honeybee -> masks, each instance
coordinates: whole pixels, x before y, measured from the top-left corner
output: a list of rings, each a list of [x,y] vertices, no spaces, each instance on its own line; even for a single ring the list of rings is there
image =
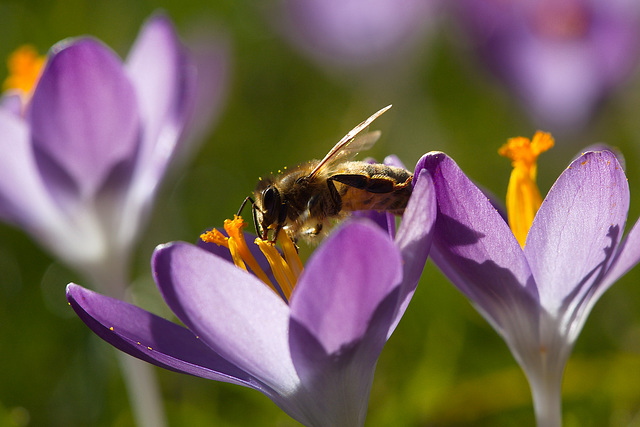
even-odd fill
[[[264,240],[269,239],[269,232],[273,231],[271,241],[275,241],[280,230],[284,229],[293,240],[302,237],[311,240],[321,232],[330,221],[344,217],[348,211],[371,210],[386,211],[398,215],[403,213],[411,194],[413,174],[402,168],[380,164],[372,164],[362,161],[350,161],[358,152],[371,148],[380,136],[380,132],[363,132],[372,122],[391,107],[390,105],[375,113],[346,134],[329,152],[321,161],[313,160],[279,175],[260,179],[254,191],[254,198],[247,197],[240,207],[239,216],[247,201],[251,202],[256,233]]]

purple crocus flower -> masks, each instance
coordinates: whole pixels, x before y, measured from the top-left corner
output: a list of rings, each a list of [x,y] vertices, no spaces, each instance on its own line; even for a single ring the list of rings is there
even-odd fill
[[[292,44],[318,63],[332,67],[349,68],[367,67],[375,64],[379,65],[390,62],[401,53],[405,53],[418,42],[433,14],[435,0],[430,0],[282,0],[281,4],[280,27]]]
[[[561,422],[561,385],[564,368],[574,344],[594,304],[609,287],[640,260],[640,227],[637,222],[626,238],[622,240],[629,204],[629,188],[624,172],[614,154],[609,151],[591,151],[581,155],[562,173],[542,203],[534,218],[522,247],[503,218],[484,195],[448,156],[441,152],[428,153],[418,163],[416,170],[427,169],[433,177],[438,207],[431,258],[457,288],[468,297],[479,311],[504,339],[528,378],[532,391],[539,426],[559,426]]]
[[[198,76],[213,78],[220,86],[224,73],[213,76],[206,74],[208,70],[199,69],[179,40],[169,19],[163,16],[154,16],[143,27],[125,62],[100,41],[87,37],[65,40],[52,47],[40,76],[30,95],[21,99],[12,93],[4,98],[0,108],[0,205],[0,219],[22,228],[58,258],[95,280],[105,282],[100,276],[124,275],[133,244],[144,223],[160,182],[173,156],[179,149],[194,113]],[[224,56],[220,54],[218,64],[225,64]]]
[[[296,420],[311,426],[355,426],[364,424],[370,388],[378,356],[403,313],[415,289],[428,254],[435,215],[435,197],[429,173],[423,172],[409,204],[395,239],[368,219],[358,218],[350,220],[330,235],[311,256],[288,299],[269,288],[254,275],[235,266],[228,250],[208,243],[199,246],[178,242],[159,246],[152,257],[152,267],[157,284],[166,302],[187,328],[180,326],[127,303],[92,292],[74,284],[67,286],[67,297],[77,314],[99,336],[119,349],[148,362],[175,371],[252,388],[260,391]],[[261,272],[267,271],[265,257],[256,255]],[[255,245],[249,245],[253,254],[260,254]]]
[[[203,117],[198,101],[207,89],[220,88],[225,77],[226,51],[217,49],[217,58],[207,54],[193,59],[179,40],[169,19],[163,16],[154,16],[144,25],[125,62],[100,41],[87,37],[65,40],[52,47],[36,85],[26,94],[6,93],[0,103],[0,219],[23,229],[55,256],[87,277],[93,286],[113,296],[124,297],[131,251],[147,217],[159,185],[172,159],[191,139],[194,120]],[[142,426],[161,426],[165,424],[155,378],[146,365],[124,355],[122,362],[137,423]],[[221,90],[210,94],[208,109],[219,104]]]
[[[472,41],[489,67],[523,100],[537,122],[553,130],[563,130],[584,125],[600,102],[636,68],[640,54],[640,2],[627,0],[525,0],[521,1],[465,0],[456,5]]]

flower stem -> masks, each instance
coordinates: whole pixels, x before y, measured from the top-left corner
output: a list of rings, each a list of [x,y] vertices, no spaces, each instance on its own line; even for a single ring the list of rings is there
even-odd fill
[[[167,427],[167,422],[161,395],[154,367],[129,355],[116,350],[116,354],[127,390],[134,419],[138,427]],[[84,272],[89,276],[95,290],[115,298],[126,300],[126,290],[128,282],[126,278],[126,263],[122,257],[117,259],[110,260],[84,268]]]
[[[537,378],[530,377],[529,381],[532,393],[534,409],[535,411],[536,423],[538,427],[562,427],[562,412],[561,407],[562,403],[561,392],[562,375],[557,377],[554,375],[545,375]]]
[[[154,367],[123,352],[116,350],[116,354],[126,385],[133,414],[136,421],[136,425],[140,427],[162,427],[167,425],[161,396],[159,389]]]

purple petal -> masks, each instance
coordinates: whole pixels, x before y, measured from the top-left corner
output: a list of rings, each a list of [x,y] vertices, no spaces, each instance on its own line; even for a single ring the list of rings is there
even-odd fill
[[[314,253],[308,262],[290,301],[291,316],[313,334],[327,353],[335,353],[345,346],[358,342],[366,331],[373,314],[380,303],[388,294],[400,284],[402,277],[402,262],[398,250],[385,232],[367,222],[354,221],[345,225],[333,233]]]
[[[318,410],[310,412],[317,425],[363,425],[370,388],[377,359],[384,345],[398,299],[399,284],[402,278],[402,261],[397,249],[386,233],[367,221],[354,220],[344,225],[329,236],[310,258],[291,298],[290,348],[295,367]]]
[[[629,233],[624,240],[619,246],[615,259],[602,283],[598,288],[597,293],[594,297],[595,300],[618,279],[636,265],[640,260],[640,219],[634,225]]]
[[[403,216],[395,241],[401,252],[403,263],[403,279],[400,294],[399,306],[396,314],[394,323],[389,331],[389,335],[394,330],[404,313],[414,293],[417,286],[431,248],[434,226],[437,214],[437,207],[435,191],[432,179],[427,170],[421,170],[416,179],[411,198]]]
[[[591,285],[600,281],[611,261],[623,233],[629,205],[629,190],[625,175],[614,154],[608,151],[586,153],[576,160],[563,172],[549,192],[538,212],[527,237],[524,251],[538,286],[542,306],[552,313],[567,306],[590,292]]]
[[[9,111],[0,110],[0,166],[0,217],[7,221],[22,226],[28,231],[34,233],[41,232],[40,227],[43,222],[52,221],[56,214],[38,173],[29,141],[29,135],[26,122]]]
[[[177,242],[158,247],[154,253],[152,265],[157,284],[166,302],[182,322],[204,342],[221,356],[282,394],[290,393],[297,387],[298,379],[290,358],[287,333],[289,317],[289,308],[280,297],[252,275],[234,266],[225,260],[193,245]]]
[[[282,3],[284,25],[292,42],[320,61],[345,66],[357,66],[387,59],[410,47],[422,32],[431,14],[433,2],[421,0],[404,0],[400,1],[388,0],[370,2],[359,0],[327,0],[323,1],[311,0],[289,0]]]
[[[67,299],[80,318],[100,337],[117,348],[135,357],[166,369],[214,380],[227,382],[254,388],[266,394],[274,393],[249,375],[218,355],[197,338],[191,331],[137,307],[119,300],[104,296],[71,283],[67,288]]]
[[[368,210],[364,211],[357,211],[353,212],[351,216],[355,218],[366,218],[374,223],[384,230],[393,238],[395,234],[395,215],[385,212],[378,211],[372,210]]]
[[[138,108],[135,95],[118,57],[104,45],[94,39],[81,39],[71,42],[62,42],[52,48],[52,53],[33,95],[30,113],[33,145],[45,181],[50,185],[57,185],[66,187],[71,186],[85,196],[93,194],[105,181],[116,166],[130,165],[138,147],[139,127]]]
[[[23,106],[23,96],[17,91],[12,91],[10,90],[3,93],[0,97],[0,109],[7,112],[11,113],[17,117],[21,117]]]
[[[132,48],[126,62],[126,69],[133,83],[139,102],[144,131],[139,162],[140,191],[144,194],[152,193],[173,154],[186,121],[193,108],[196,72],[193,64],[189,61],[169,19],[162,15],[156,15],[147,21]]]
[[[438,206],[438,211],[431,254],[432,259],[445,274],[480,310],[483,315],[501,332],[517,327],[513,322],[526,322],[537,318],[538,305],[535,284],[523,253],[511,230],[484,194],[466,177],[453,160],[443,153],[431,152],[422,157],[418,163],[416,170],[427,169],[433,178]],[[534,324],[525,327],[536,329]]]
[[[640,51],[639,35],[640,9],[635,1],[591,1],[499,2],[487,0],[462,1],[458,8],[470,31],[472,40],[477,46],[489,66],[524,99],[535,116],[550,125],[569,126],[583,124],[603,97],[631,73],[637,64]]]

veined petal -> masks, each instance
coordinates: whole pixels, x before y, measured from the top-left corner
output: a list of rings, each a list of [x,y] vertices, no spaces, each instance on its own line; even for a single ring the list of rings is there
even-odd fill
[[[30,112],[33,146],[45,183],[67,192],[78,192],[85,196],[92,195],[105,181],[116,166],[131,166],[138,146],[139,130],[138,106],[133,88],[124,72],[120,59],[107,47],[97,40],[87,38],[61,42],[53,47],[45,68],[33,95]]]
[[[100,337],[117,348],[135,357],[166,369],[214,380],[227,382],[254,388],[266,394],[274,393],[254,378],[224,359],[201,341],[189,330],[128,303],[99,294],[74,284],[68,284],[67,289],[67,299],[80,318]]]
[[[538,319],[538,297],[534,281],[523,253],[511,230],[486,196],[464,174],[451,158],[439,151],[425,154],[418,163],[416,170],[427,169],[433,178],[438,206],[438,210],[431,253],[432,259],[454,284],[473,302],[492,325],[503,334],[526,333],[537,340],[537,326],[531,323],[531,319]]]
[[[290,310],[283,300],[256,278],[225,260],[193,245],[178,242],[157,247],[153,255],[152,266],[156,282],[166,302],[179,319],[205,343],[224,358],[269,386],[279,393],[285,395],[292,393],[298,385],[298,379],[289,354],[287,333]]]
[[[612,264],[603,281],[599,286],[594,299],[596,299],[610,286],[640,261],[640,220],[634,224],[631,230],[619,246],[616,256]]]
[[[400,284],[402,277],[402,262],[399,252],[388,235],[370,223],[354,221],[333,232],[314,253],[308,262],[290,301],[291,316],[309,329],[323,346],[327,353],[338,353],[342,348],[358,341],[366,330],[372,314],[383,299],[396,287]]]
[[[612,260],[623,233],[629,205],[629,190],[625,175],[614,154],[608,151],[586,153],[576,160],[563,172],[549,192],[538,212],[527,237],[524,251],[539,289],[541,305],[553,316],[559,312],[574,312],[593,291],[592,286],[601,281]]]
[[[304,405],[317,410],[307,410],[307,418],[312,425],[336,425],[341,426],[362,425],[365,419],[369,393],[377,358],[384,345],[398,299],[399,286],[402,278],[402,261],[398,250],[385,232],[367,221],[353,220],[331,234],[316,251],[307,264],[290,301],[291,317],[289,341],[294,364],[308,394],[298,397],[309,399]]]

